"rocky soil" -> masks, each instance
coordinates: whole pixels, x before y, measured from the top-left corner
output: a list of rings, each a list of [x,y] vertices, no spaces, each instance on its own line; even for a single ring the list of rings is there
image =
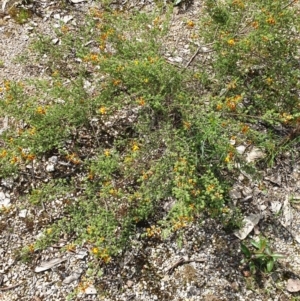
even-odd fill
[[[20,193],[30,187],[32,179],[21,175],[14,178],[1,179],[0,188],[0,205],[4,208],[0,213],[0,301],[22,300],[27,301],[88,300],[126,301],[130,300],[161,301],[198,300],[212,301],[221,300],[290,300],[294,297],[300,298],[300,293],[290,293],[286,288],[288,279],[298,279],[300,274],[300,260],[299,256],[300,242],[300,206],[300,162],[299,145],[277,159],[273,167],[262,169],[259,179],[253,178],[245,172],[241,171],[231,192],[231,197],[235,204],[241,207],[244,217],[254,213],[260,221],[250,233],[249,237],[257,238],[261,234],[269,238],[273,249],[285,255],[274,272],[254,280],[240,263],[242,256],[240,249],[240,239],[233,233],[228,233],[214,219],[206,219],[185,229],[181,237],[172,236],[165,240],[155,236],[146,240],[141,238],[141,234],[145,232],[143,226],[137,229],[136,235],[131,238],[131,246],[107,265],[101,266],[92,255],[88,247],[84,245],[65,250],[68,243],[67,239],[62,239],[56,244],[34,255],[32,260],[27,263],[20,262],[19,249],[25,246],[30,246],[51,221],[61,218],[63,203],[60,199],[55,199],[38,209],[31,204],[25,202]],[[0,59],[2,63],[0,70],[0,87],[6,79],[20,81],[25,79],[38,77],[47,79],[47,68],[42,63],[38,64],[34,53],[30,48],[31,42],[40,33],[46,34],[55,39],[54,28],[60,21],[69,22],[74,26],[84,22],[84,14],[93,6],[102,6],[96,1],[67,1],[64,6],[58,1],[43,1],[31,4],[33,14],[29,22],[22,25],[17,24],[7,12],[12,5],[18,5],[17,1],[0,1],[3,10],[0,21]],[[194,40],[192,31],[184,26],[187,19],[197,21],[201,16],[202,5],[201,1],[196,0],[191,3],[185,3],[174,9],[168,36],[165,42],[164,56],[171,64],[176,64],[181,68],[192,68],[191,60],[200,60],[204,57],[198,54],[202,44]],[[138,7],[145,10],[152,10],[156,7],[154,2],[149,0],[115,2],[116,7],[129,9]],[[11,121],[4,116],[0,116],[0,134],[6,129]],[[57,159],[53,158],[45,162],[39,162],[41,171],[46,169]],[[23,53],[26,53],[29,60],[24,61]],[[251,149],[245,155],[250,156]],[[199,30],[197,26],[192,30]]]

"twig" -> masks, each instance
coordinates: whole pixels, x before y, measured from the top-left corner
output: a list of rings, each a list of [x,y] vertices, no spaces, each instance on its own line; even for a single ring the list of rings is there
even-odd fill
[[[196,51],[190,59],[185,66],[183,70],[184,70],[188,67],[198,54],[200,52],[200,48],[203,47],[209,46],[214,44],[216,42],[214,42],[201,46],[199,46]],[[213,38],[214,41],[216,36],[216,35],[219,28],[219,26],[218,26],[215,31]],[[203,53],[211,52],[214,50],[209,50],[211,51],[203,51]]]
[[[184,67],[183,71],[184,70],[191,64],[191,63],[199,53],[201,48],[204,47],[209,46],[214,44],[216,42],[214,42],[201,46],[199,46],[193,55]],[[215,50],[211,50],[207,51],[202,51],[202,53],[207,53],[212,52]]]
[[[285,9],[297,1],[293,0],[290,2],[281,9],[281,11]]]
[[[182,258],[181,258],[176,262],[169,268],[168,268],[166,272],[170,275],[177,267],[182,265],[185,264],[193,262],[200,262],[202,263],[208,260],[205,258],[199,259],[195,259],[185,260]]]
[[[13,289],[19,286],[24,283],[24,281],[20,283],[9,287],[0,287],[0,291],[5,291]]]

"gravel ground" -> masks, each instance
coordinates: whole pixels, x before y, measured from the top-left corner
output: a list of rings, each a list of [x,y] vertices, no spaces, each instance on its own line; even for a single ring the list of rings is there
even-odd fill
[[[9,179],[1,179],[0,192],[0,203],[8,207],[0,215],[0,301],[22,300],[27,301],[87,300],[125,301],[130,300],[174,300],[203,300],[207,301],[226,300],[292,300],[292,296],[300,298],[298,293],[293,295],[286,290],[287,279],[298,279],[300,271],[299,244],[300,213],[296,202],[300,199],[300,160],[298,147],[276,160],[273,168],[263,169],[259,181],[241,171],[231,192],[232,200],[241,207],[244,215],[261,214],[260,221],[249,236],[255,238],[262,234],[270,239],[271,247],[287,256],[280,260],[277,269],[269,275],[262,275],[258,282],[247,276],[245,269],[241,264],[240,240],[232,233],[227,233],[215,220],[207,218],[188,227],[179,235],[173,235],[165,240],[155,236],[146,240],[141,238],[141,234],[145,232],[145,227],[138,228],[136,235],[131,238],[131,247],[118,257],[102,267],[91,254],[88,245],[83,245],[66,251],[68,240],[63,238],[56,244],[34,255],[33,260],[28,263],[19,262],[18,250],[25,246],[30,246],[49,222],[60,218],[64,204],[61,199],[56,199],[39,208],[24,202],[19,193],[20,189],[24,191],[31,185],[30,178],[20,177]],[[47,71],[43,65],[37,65],[34,54],[27,48],[38,32],[43,32],[54,38],[53,27],[65,16],[71,15],[74,26],[83,21],[84,14],[90,7],[98,4],[92,1],[87,1],[61,8],[56,1],[41,1],[37,8],[40,16],[34,15],[29,23],[19,26],[4,11],[0,20],[0,56],[5,65],[0,70],[0,86],[7,79],[20,81],[25,78],[47,78]],[[193,39],[193,30],[198,30],[197,26],[192,30],[184,26],[187,19],[196,21],[201,15],[202,3],[196,0],[192,3],[175,9],[171,21],[170,31],[165,44],[164,55],[169,62],[181,66],[189,66],[199,46]],[[152,10],[155,4],[150,1],[132,1],[130,5],[146,10]],[[22,62],[22,53],[29,51],[30,61]],[[37,163],[44,171],[51,161]],[[3,115],[1,129],[9,125]],[[6,9],[13,3],[5,1]],[[202,60],[200,55],[196,60]]]

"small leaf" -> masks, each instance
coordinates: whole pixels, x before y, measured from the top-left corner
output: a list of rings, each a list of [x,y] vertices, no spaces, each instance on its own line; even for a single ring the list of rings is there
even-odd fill
[[[260,249],[260,242],[259,242],[252,240],[251,239],[251,243],[255,248]]]
[[[250,262],[249,267],[252,274],[255,274],[256,272],[256,267],[254,263],[252,262]]]
[[[255,253],[254,256],[255,258],[260,259],[264,258],[267,256],[263,253],[257,252],[259,253]]]
[[[267,256],[272,256],[272,254],[271,250],[269,246],[268,245],[265,249],[265,254],[269,255]]]
[[[250,258],[251,256],[251,252],[250,251],[247,247],[247,246],[242,243],[241,244],[241,249],[242,253],[247,257],[245,258]]]
[[[281,258],[285,258],[286,256],[282,254],[276,253],[275,253],[270,256],[272,256],[274,260]]]
[[[269,262],[268,260],[267,267],[267,271],[270,272],[271,272],[274,266],[274,262],[275,261],[271,260]]]

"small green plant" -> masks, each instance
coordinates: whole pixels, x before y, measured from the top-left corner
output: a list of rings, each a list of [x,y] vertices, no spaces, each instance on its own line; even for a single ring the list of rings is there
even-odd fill
[[[258,240],[251,240],[251,244],[253,248],[248,248],[245,244],[241,243],[241,250],[245,257],[241,262],[248,265],[253,276],[258,270],[267,273],[269,273],[273,270],[275,262],[280,258],[284,258],[285,256],[283,254],[275,253],[271,250],[269,243],[267,239],[260,236]]]
[[[32,16],[32,12],[30,10],[23,8],[16,7],[14,6],[9,10],[9,14],[11,18],[15,20],[18,24],[23,24],[27,22]]]

